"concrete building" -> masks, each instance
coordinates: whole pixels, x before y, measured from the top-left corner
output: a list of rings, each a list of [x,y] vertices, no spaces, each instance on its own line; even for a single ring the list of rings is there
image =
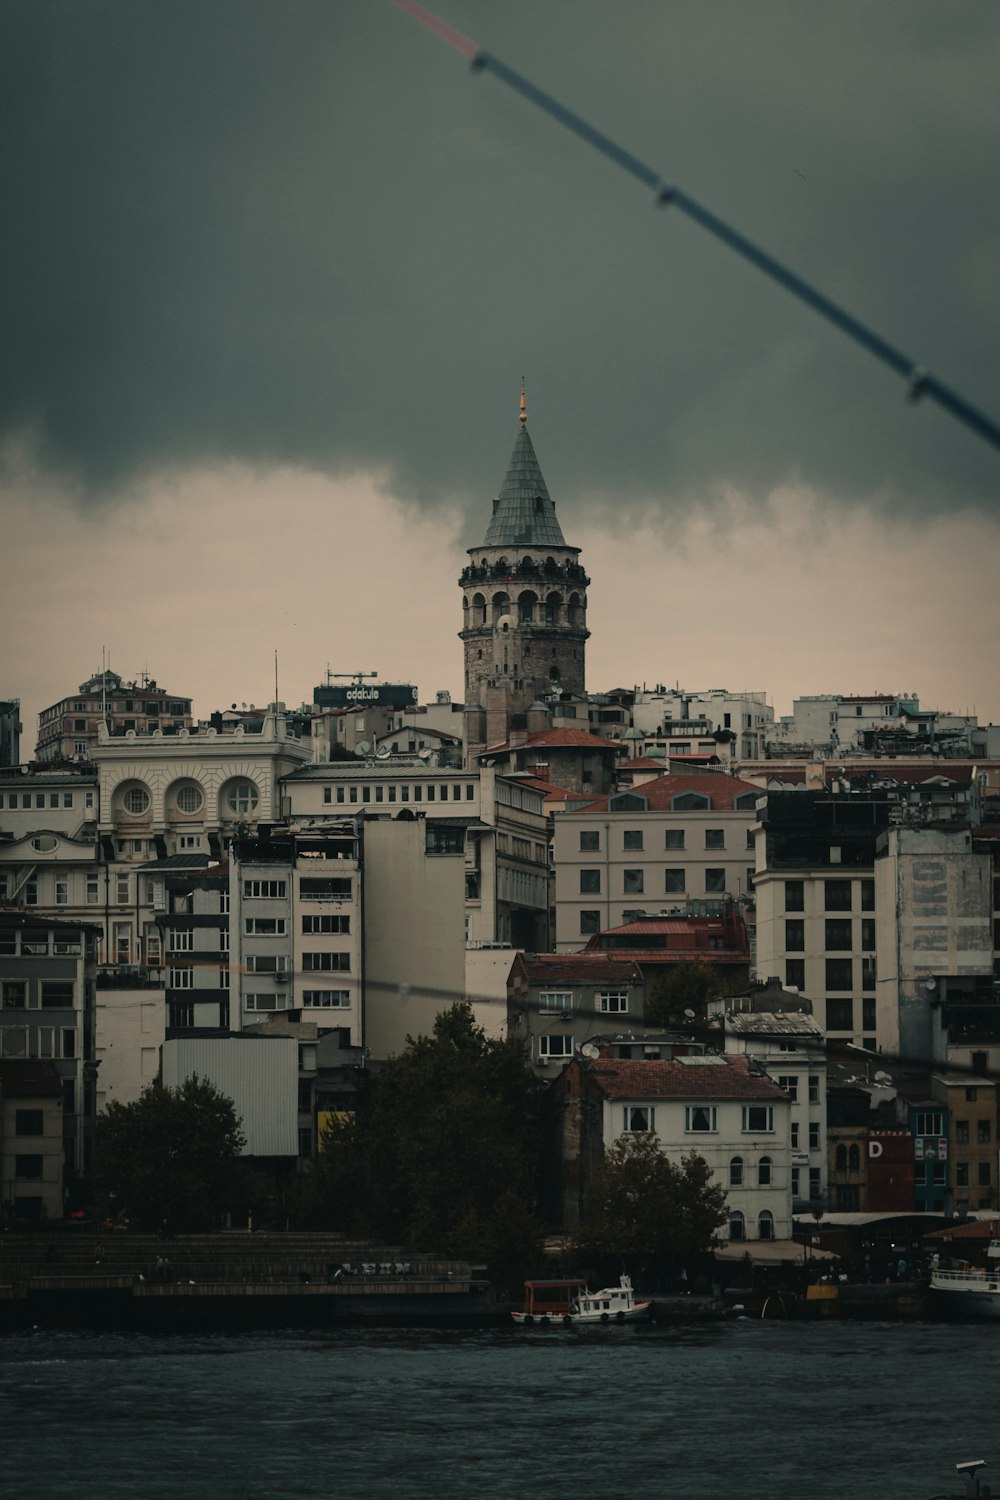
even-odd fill
[[[632,712],[633,727],[641,733],[646,743],[669,745],[671,754],[697,753],[689,746],[692,739],[718,751],[720,744],[729,745],[734,759],[755,758],[763,754],[774,723],[774,710],[763,691],[729,692],[726,688],[694,692],[657,685],[654,689],[635,688]]]
[[[543,790],[520,778],[503,776],[487,765],[473,772],[431,766],[417,758],[408,764],[389,759],[371,762],[340,761],[303,767],[282,781],[282,807],[286,816],[295,821],[315,822],[357,811],[392,814],[406,809],[440,827],[439,843],[458,841],[464,851],[466,940],[471,944],[498,943],[517,947],[546,948],[548,940],[549,890],[548,839]]]
[[[166,1035],[167,1007],[165,986],[158,970],[144,976],[136,969],[107,966],[97,972],[95,1031],[95,1054],[97,1066],[96,1108],[99,1115],[112,1103],[127,1104],[136,1102],[143,1090],[159,1078],[162,1045]]]
[[[57,1220],[63,1217],[64,1183],[64,1157],[62,1116],[64,1085],[52,1062],[0,1059],[0,1217],[20,1221]]]
[[[588,636],[586,591],[590,581],[579,561],[580,549],[567,545],[526,427],[526,405],[522,389],[520,425],[511,460],[482,543],[468,550],[470,561],[461,575],[465,672],[465,747],[469,766],[486,747],[507,744],[513,731],[528,730],[529,709],[545,717],[548,704],[564,694],[585,704],[585,646]],[[552,727],[547,721],[532,727]]]
[[[59,921],[37,912],[0,911],[0,1061],[49,1062],[61,1081],[63,1092],[62,1126],[65,1174],[68,1181],[90,1170],[96,1105],[95,996],[98,929],[84,923]]]
[[[507,1013],[508,1035],[525,1040],[532,1064],[542,1077],[550,1077],[586,1046],[643,1031],[645,980],[640,966],[629,958],[608,953],[589,952],[569,955],[527,953],[516,957],[510,976]]]
[[[573,1060],[556,1079],[550,1089],[561,1222],[566,1229],[576,1226],[591,1178],[606,1149],[625,1133],[654,1133],[666,1155],[678,1164],[692,1152],[702,1157],[712,1170],[713,1182],[726,1188],[730,1219],[717,1237],[730,1240],[785,1239],[792,1233],[789,1097],[766,1076],[754,1072],[747,1057],[694,1055],[671,1060]]]
[[[875,694],[863,695],[821,694],[794,699],[792,716],[783,716],[769,731],[767,740],[768,752],[773,755],[805,753],[823,758],[861,752],[879,754],[968,756],[977,727],[976,716],[921,709],[916,694]]]
[[[192,727],[191,699],[170,693],[159,687],[154,680],[144,675],[138,681],[126,682],[116,673],[106,670],[86,680],[75,693],[44,709],[39,716],[39,728],[35,756],[40,761],[88,759],[98,740],[99,725],[113,733],[151,734],[155,732],[170,735]]]
[[[652,912],[686,907],[690,899],[737,897],[749,894],[753,886],[753,836],[760,790],[747,782],[716,772],[698,772],[688,775],[667,774],[589,804],[575,804],[554,816],[553,857],[555,876],[556,946],[560,952],[578,948],[587,935],[628,922],[637,911]]]
[[[285,1036],[253,1033],[227,1036],[194,1036],[167,1040],[163,1047],[162,1083],[173,1089],[195,1074],[233,1101],[246,1142],[242,1154],[250,1157],[295,1159],[298,1154],[298,1047],[295,1039]]]
[[[23,729],[20,714],[20,699],[0,700],[0,769],[16,766],[20,763],[20,735]]]

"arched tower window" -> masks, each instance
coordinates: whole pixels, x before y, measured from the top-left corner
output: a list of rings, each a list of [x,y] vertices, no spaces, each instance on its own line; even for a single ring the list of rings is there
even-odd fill
[[[518,617],[521,623],[532,623],[535,619],[535,614],[538,602],[537,595],[531,590],[520,593],[518,600]]]
[[[562,596],[558,591],[553,591],[546,595],[544,610],[544,619],[546,624],[555,625],[561,623],[563,601]]]
[[[471,623],[473,627],[487,625],[487,603],[485,595],[480,592],[474,595],[472,601],[472,608]]]
[[[503,592],[493,595],[492,606],[493,621],[494,626],[500,618],[509,612],[510,604],[509,596]]]

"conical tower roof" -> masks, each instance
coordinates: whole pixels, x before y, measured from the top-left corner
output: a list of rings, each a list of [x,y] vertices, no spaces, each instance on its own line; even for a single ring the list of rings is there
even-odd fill
[[[483,546],[514,546],[565,547],[566,543],[550,497],[529,435],[522,416],[522,422]]]

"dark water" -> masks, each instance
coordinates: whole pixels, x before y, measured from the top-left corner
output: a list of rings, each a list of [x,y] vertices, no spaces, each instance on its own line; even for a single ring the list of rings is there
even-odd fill
[[[532,1500],[739,1496],[747,1500],[919,1500],[960,1491],[952,1467],[961,1459],[985,1457],[1000,1495],[1000,1327],[784,1324],[744,1321],[675,1330],[408,1332],[376,1330],[182,1338],[40,1332],[0,1338],[0,1486],[8,1500],[159,1500],[303,1500],[307,1497],[496,1497]]]

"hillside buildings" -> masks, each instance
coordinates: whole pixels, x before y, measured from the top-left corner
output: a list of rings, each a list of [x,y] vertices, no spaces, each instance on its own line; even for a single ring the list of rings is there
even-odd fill
[[[39,730],[35,754],[38,761],[88,759],[98,740],[98,728],[102,725],[110,732],[147,734],[156,731],[170,735],[192,727],[191,699],[169,693],[145,674],[137,681],[126,682],[117,674],[107,669],[82,682],[76,692],[43,710],[39,717]]]

